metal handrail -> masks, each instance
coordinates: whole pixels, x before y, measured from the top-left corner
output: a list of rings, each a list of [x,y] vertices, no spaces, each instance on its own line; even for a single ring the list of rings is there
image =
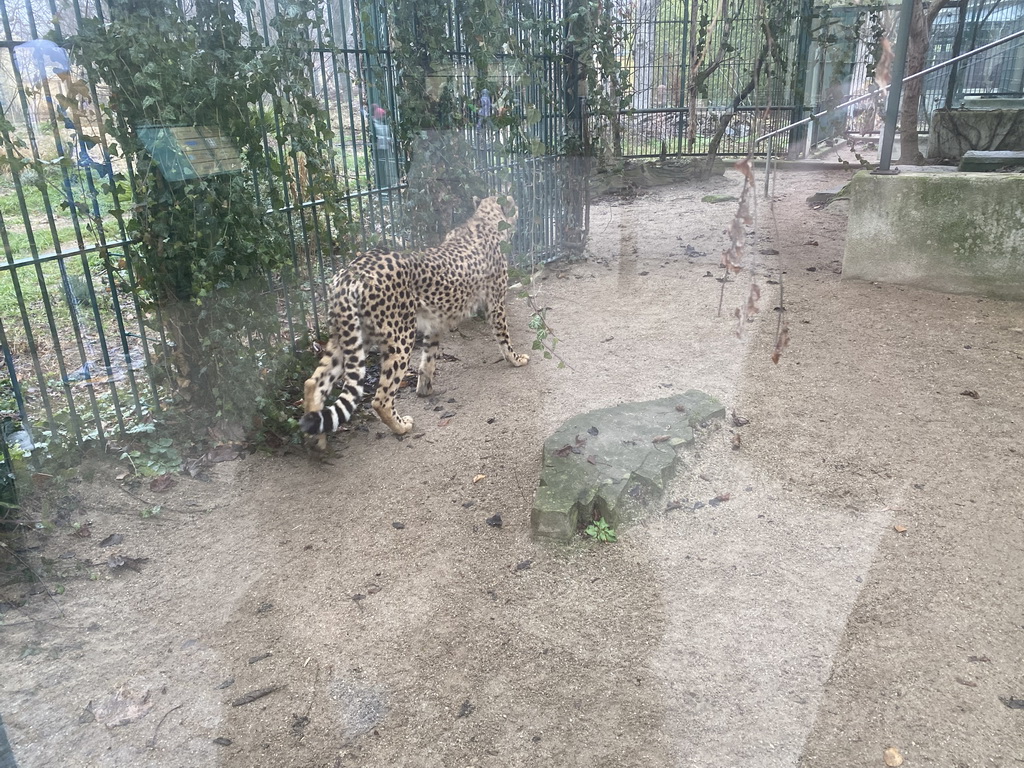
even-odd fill
[[[807,117],[781,128],[758,137],[754,140],[756,144],[774,136],[814,121],[832,112],[857,103],[866,99],[874,98],[891,87],[890,83],[868,93],[848,100],[840,104]],[[959,61],[973,56],[1014,39],[1024,36],[1024,28],[997,40],[906,77],[902,79],[902,84],[923,76]]]

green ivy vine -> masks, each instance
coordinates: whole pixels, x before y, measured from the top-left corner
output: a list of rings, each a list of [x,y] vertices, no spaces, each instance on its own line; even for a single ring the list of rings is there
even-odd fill
[[[323,21],[316,0],[295,0],[271,21],[273,43],[262,47],[248,43],[234,3],[223,0],[198,1],[194,16],[185,16],[173,0],[119,0],[110,4],[111,20],[84,19],[76,36],[61,42],[86,69],[91,80],[109,87],[109,101],[104,107],[105,150],[124,171],[115,181],[123,196],[129,180],[133,204],[122,223],[139,245],[131,257],[133,288],[145,295],[171,337],[169,352],[179,395],[223,418],[252,420],[253,389],[264,377],[267,354],[281,328],[274,284],[292,282],[294,270],[286,217],[287,198],[301,177],[304,199],[323,199],[320,228],[346,229],[339,204],[342,192],[332,171],[331,129],[323,107],[309,94],[311,37]],[[140,132],[150,126],[211,126],[232,140],[240,152],[242,171],[169,181],[144,146]]]

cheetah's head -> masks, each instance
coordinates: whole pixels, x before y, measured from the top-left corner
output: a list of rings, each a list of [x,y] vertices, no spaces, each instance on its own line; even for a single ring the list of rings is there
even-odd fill
[[[518,217],[518,210],[514,200],[510,195],[486,197],[478,202],[474,218],[486,220],[494,225],[505,238],[510,237]]]

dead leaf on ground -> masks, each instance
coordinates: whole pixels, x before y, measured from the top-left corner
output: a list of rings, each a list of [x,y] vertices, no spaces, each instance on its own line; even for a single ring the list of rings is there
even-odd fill
[[[893,527],[896,532],[903,534],[908,531],[908,527],[901,525],[894,525]]]
[[[969,389],[964,390],[959,393],[964,396],[967,396],[973,399],[979,399],[980,397],[979,393],[975,390]]]
[[[283,688],[283,686],[274,686],[266,688],[260,689],[245,694],[237,698],[230,703],[234,707],[239,707],[253,702]]]
[[[210,463],[217,463],[236,460],[240,457],[242,450],[242,445],[235,443],[224,443],[216,446],[207,453],[204,458]]]
[[[977,687],[978,683],[974,681],[964,678],[960,676],[955,677],[956,682],[969,687]]]
[[[741,437],[738,433],[734,433],[731,440],[733,450],[740,450],[741,446]]]
[[[119,571],[126,568],[137,572],[141,572],[141,565],[146,562],[149,558],[135,558],[115,553],[109,556],[107,560],[107,565],[110,570]]]
[[[102,540],[98,545],[102,547],[120,545],[123,541],[123,535],[118,533],[113,533]]]
[[[472,483],[477,483],[481,481],[486,478],[486,475],[482,474],[478,474],[473,477]]]
[[[447,426],[450,422],[452,418],[444,418],[440,420],[439,421],[437,426],[439,427],[443,427]]]
[[[750,420],[737,414],[733,411],[732,418],[732,422],[734,426],[739,427],[745,426],[749,424]]]
[[[896,768],[904,763],[904,759],[899,750],[894,747],[889,747],[883,751],[883,758],[886,766],[890,768]]]
[[[155,492],[163,492],[168,490],[176,484],[176,481],[171,474],[164,474],[152,479],[150,483],[150,489]]]
[[[143,717],[152,709],[153,705],[149,700],[149,690],[135,690],[127,683],[122,685],[107,699],[99,704],[92,710],[96,720],[109,728],[130,724],[137,721]]]
[[[660,435],[652,438],[652,443],[656,444],[665,442],[670,439],[670,435]]]

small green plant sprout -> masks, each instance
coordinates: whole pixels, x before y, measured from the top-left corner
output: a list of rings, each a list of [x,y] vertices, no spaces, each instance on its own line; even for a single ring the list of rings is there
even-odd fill
[[[161,505],[153,505],[140,511],[140,517],[143,519],[150,519],[159,517],[162,509]]]
[[[555,335],[551,327],[547,324],[542,312],[535,312],[529,322],[529,328],[537,334],[532,344],[532,349],[541,351],[544,359],[558,358],[558,368],[566,368],[566,363],[555,350],[559,340]]]
[[[131,463],[133,473],[141,477],[154,477],[177,472],[181,469],[182,458],[170,437],[150,436],[135,442],[132,446],[121,453],[120,459],[127,460]]]
[[[587,527],[584,532],[589,537],[603,543],[613,543],[617,541],[617,535],[615,531],[606,521],[603,517],[596,520]]]

